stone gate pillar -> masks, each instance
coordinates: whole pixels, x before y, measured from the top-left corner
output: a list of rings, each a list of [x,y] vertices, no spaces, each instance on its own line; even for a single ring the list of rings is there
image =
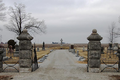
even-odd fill
[[[32,45],[31,40],[34,38],[31,36],[30,35],[27,31],[26,29],[24,30],[23,31],[19,36],[19,37],[16,38],[19,40],[19,51],[20,49],[19,54],[19,65],[20,67],[19,72],[31,72],[32,70]]]
[[[100,72],[100,67],[101,63],[100,59],[101,55],[101,44],[100,40],[102,40],[102,37],[98,34],[96,29],[94,29],[93,28],[92,33],[87,39],[89,40],[88,47],[88,72],[92,72],[95,73]]]

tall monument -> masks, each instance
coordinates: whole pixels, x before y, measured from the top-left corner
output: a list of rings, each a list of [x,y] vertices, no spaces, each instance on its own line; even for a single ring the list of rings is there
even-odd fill
[[[62,37],[60,41],[61,41],[60,47],[61,45],[61,50],[63,45],[63,40]]]

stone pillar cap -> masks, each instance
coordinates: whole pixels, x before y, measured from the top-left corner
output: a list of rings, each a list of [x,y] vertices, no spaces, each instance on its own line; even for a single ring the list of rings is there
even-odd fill
[[[94,41],[98,41],[102,40],[102,37],[98,34],[96,29],[94,29],[93,28],[92,33],[89,37],[87,37],[88,40],[92,41],[96,40]]]
[[[24,29],[23,32],[26,33],[27,33],[27,29]]]
[[[97,33],[97,31],[98,30],[94,29],[93,28],[92,33]]]
[[[20,35],[18,35],[20,36],[16,38],[19,40],[32,40],[33,38],[27,31],[27,29],[24,29]]]

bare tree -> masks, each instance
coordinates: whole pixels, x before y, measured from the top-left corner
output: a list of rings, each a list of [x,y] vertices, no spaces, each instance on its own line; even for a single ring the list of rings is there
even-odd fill
[[[0,0],[0,21],[4,21],[5,19],[5,13],[3,12],[6,8],[4,3],[2,3],[2,0]],[[2,30],[0,27],[0,32]]]
[[[0,0],[0,21],[6,20],[5,19],[5,13],[3,12],[6,8],[4,3],[2,3],[2,0]]]
[[[30,16],[30,14],[25,12],[25,5],[21,4],[16,4],[15,2],[15,6],[14,4],[15,8],[11,7],[9,9],[10,20],[8,25],[5,25],[8,30],[13,32],[17,34],[18,35],[20,35],[24,28],[25,29],[26,29],[31,32],[36,33],[45,33],[46,27],[44,24],[44,21],[39,21],[33,17]]]
[[[116,26],[114,21],[113,23],[112,21],[111,26],[109,26],[109,38],[108,36],[109,42],[113,44],[114,41],[115,43],[115,39],[118,38],[118,35],[116,35],[117,31],[116,33]]]
[[[118,29],[114,31],[114,35],[117,37],[120,37],[120,28],[116,28]],[[119,18],[118,22],[120,23],[120,15]]]
[[[118,28],[116,34],[116,35],[120,37],[120,28]],[[119,21],[118,21],[120,24],[120,15],[119,17]]]

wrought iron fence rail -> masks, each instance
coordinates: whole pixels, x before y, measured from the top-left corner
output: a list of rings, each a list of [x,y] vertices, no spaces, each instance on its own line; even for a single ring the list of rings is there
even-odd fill
[[[6,62],[2,62],[5,63],[7,66],[3,69],[3,73],[7,68],[11,67],[14,68],[18,73],[19,71],[19,69],[18,69],[14,66],[20,62],[18,61],[14,64],[9,64]]]

